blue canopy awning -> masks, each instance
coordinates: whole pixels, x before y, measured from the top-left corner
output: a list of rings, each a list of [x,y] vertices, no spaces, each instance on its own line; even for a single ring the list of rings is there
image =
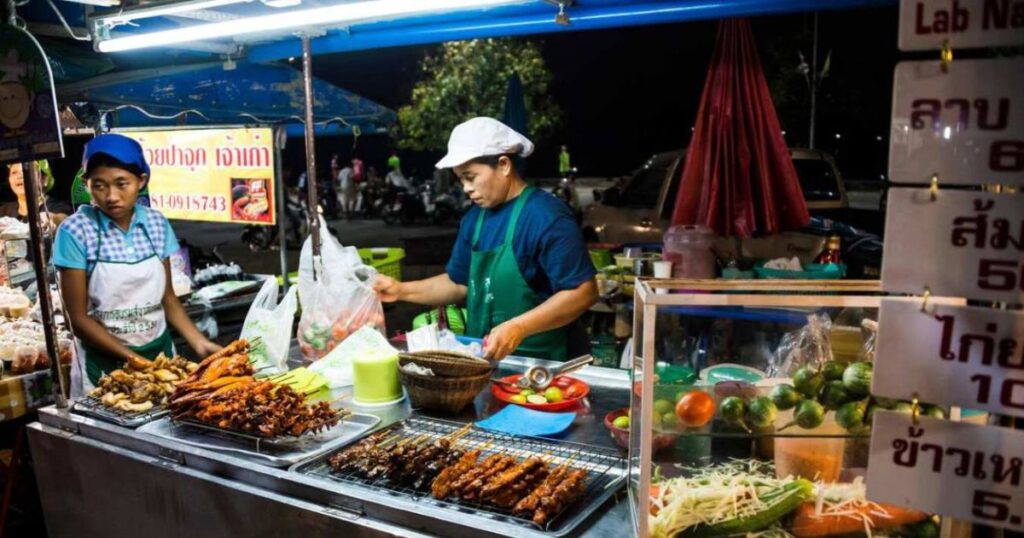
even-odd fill
[[[557,0],[524,0],[506,6],[473,9],[469,8],[431,15],[413,15],[372,22],[317,26],[317,20],[308,21],[311,29],[323,32],[312,40],[312,52],[316,55],[400,46],[429,44],[460,40],[581,31],[737,17],[898,5],[896,0],[697,0],[572,0],[565,9],[567,24],[556,23]],[[275,33],[262,33],[200,43],[188,42],[165,48],[144,49],[120,54],[141,58],[164,58],[170,49],[188,50],[195,54],[223,55],[225,50],[237,50],[252,62],[268,62],[301,55],[300,41],[292,29]],[[198,24],[228,18],[279,14],[328,5],[339,0],[304,2],[290,8],[273,8],[262,3],[241,1],[209,9],[197,8],[191,21],[158,16],[137,21],[139,26],[117,26],[116,34],[125,36]],[[56,20],[45,3],[33,2],[18,11],[30,21],[54,25]],[[72,24],[85,24],[83,5],[56,0],[57,5]],[[119,12],[120,8],[94,10],[94,16]],[[218,53],[209,47],[224,48]]]
[[[111,128],[164,126],[191,126],[261,124],[295,124],[301,134],[304,114],[303,75],[294,69],[281,65],[240,62],[232,70],[226,70],[222,62],[193,65],[122,72],[92,78],[59,87],[58,96],[61,102],[86,101],[94,105],[106,116],[107,126]],[[396,119],[393,111],[370,100],[315,78],[313,84],[315,123],[323,134],[370,134],[385,131]]]

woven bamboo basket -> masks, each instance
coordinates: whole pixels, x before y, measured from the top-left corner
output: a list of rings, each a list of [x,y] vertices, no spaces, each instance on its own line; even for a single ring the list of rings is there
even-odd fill
[[[488,386],[491,374],[489,370],[483,374],[466,377],[457,377],[427,376],[409,373],[400,368],[400,379],[407,392],[413,407],[424,409],[456,413],[471,403],[478,394]]]

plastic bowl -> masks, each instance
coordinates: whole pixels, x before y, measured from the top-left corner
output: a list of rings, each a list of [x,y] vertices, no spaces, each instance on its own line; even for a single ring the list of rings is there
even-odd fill
[[[491,383],[491,392],[499,401],[516,404],[534,410],[551,412],[572,410],[578,408],[589,392],[589,385],[578,379],[568,376],[560,376],[554,379],[551,385],[561,389],[566,397],[563,401],[556,403],[538,404],[514,402],[510,399],[521,391],[511,386],[515,384],[522,375],[515,374],[500,379],[507,384]]]
[[[608,413],[604,418],[604,425],[609,431],[616,444],[623,449],[628,450],[629,444],[629,429],[615,427],[613,424],[614,420],[622,416],[626,416],[630,408],[622,408]],[[672,446],[677,438],[679,434],[658,433],[653,440],[653,451],[657,452]]]

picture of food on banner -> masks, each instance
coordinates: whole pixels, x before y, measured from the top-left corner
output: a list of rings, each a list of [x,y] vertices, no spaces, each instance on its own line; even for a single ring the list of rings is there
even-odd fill
[[[238,222],[259,223],[271,224],[273,222],[271,213],[272,201],[268,189],[268,179],[232,178],[231,182],[232,210],[232,221]]]

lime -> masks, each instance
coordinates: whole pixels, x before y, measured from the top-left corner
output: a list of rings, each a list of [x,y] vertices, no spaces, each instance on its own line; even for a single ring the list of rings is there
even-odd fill
[[[825,413],[825,409],[819,402],[812,400],[803,400],[798,405],[794,417],[796,424],[805,429],[814,429],[821,425],[824,420]]]
[[[521,394],[517,394],[515,395],[514,395],[509,398],[510,402],[517,404],[525,404],[527,401],[527,397]]]
[[[795,373],[793,378],[795,387],[797,391],[810,398],[816,398],[824,385],[825,379],[821,373],[817,372],[815,368],[809,366],[801,368]]]
[[[679,420],[674,412],[669,412],[662,415],[661,424],[664,429],[674,429],[678,428],[679,424]]]
[[[656,430],[661,429],[662,425],[662,415],[658,414],[654,414],[652,417],[652,428]]]
[[[866,425],[864,421],[868,404],[864,401],[857,401],[844,404],[836,411],[836,421],[840,426],[849,431],[858,431]]]
[[[685,396],[688,392],[687,390],[683,390],[676,393],[673,400],[675,402],[677,402]]]
[[[662,399],[654,401],[653,406],[654,413],[663,415],[664,414],[674,410],[674,405],[670,401]]]
[[[770,398],[761,396],[752,399],[748,405],[746,414],[748,423],[753,427],[762,428],[770,426],[774,424],[777,414],[777,408]]]
[[[544,396],[549,403],[558,403],[563,401],[564,399],[563,393],[561,389],[557,387],[548,387],[544,392]]]
[[[743,420],[746,410],[746,405],[743,399],[735,396],[731,396],[722,400],[719,408],[722,418],[726,421],[732,423],[737,423]]]
[[[629,429],[630,425],[630,421],[629,417],[625,416],[619,416],[612,423],[614,427],[622,429]]]
[[[537,405],[543,405],[549,403],[546,398],[542,395],[536,394],[532,394],[526,398],[529,403]]]
[[[802,398],[801,393],[796,390],[792,385],[786,384],[774,386],[770,394],[770,398],[779,410],[785,410],[793,408]]]
[[[845,369],[847,365],[844,363],[833,361],[829,361],[823,366],[822,371],[826,381],[841,380]]]
[[[820,400],[826,409],[831,410],[837,409],[843,404],[850,400],[850,395],[842,381],[837,380],[827,381],[820,398]]]
[[[528,397],[537,393],[533,390],[531,389],[524,389],[519,392],[519,394],[525,397]]]

